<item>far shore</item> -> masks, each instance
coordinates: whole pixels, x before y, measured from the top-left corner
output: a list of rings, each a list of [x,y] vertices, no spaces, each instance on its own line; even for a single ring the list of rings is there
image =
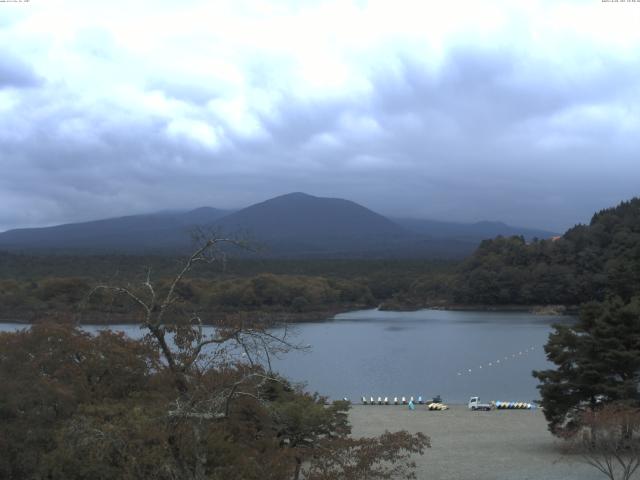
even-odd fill
[[[215,325],[215,321],[230,316],[260,317],[274,323],[305,323],[333,321],[335,316],[344,313],[362,310],[374,310],[404,312],[424,310],[473,311],[486,312],[519,312],[550,316],[577,315],[579,307],[558,305],[482,305],[440,304],[417,306],[388,305],[382,304],[377,307],[370,305],[352,305],[347,308],[331,307],[327,309],[301,312],[279,311],[210,312],[203,314],[204,325]],[[0,318],[0,323],[22,324],[26,325],[49,322],[76,323],[86,325],[133,325],[141,323],[141,316],[128,313],[114,313],[88,312],[80,314],[76,312],[55,313],[45,312],[14,312]]]
[[[576,315],[579,310],[579,306],[567,305],[504,305],[472,304],[468,305],[447,303],[442,302],[417,306],[418,305],[404,305],[400,303],[383,303],[378,308],[384,311],[416,311],[425,309],[459,311],[476,311],[499,312],[522,312],[540,315],[558,316],[563,315]]]
[[[46,312],[39,313],[33,312],[16,312],[0,318],[0,323],[22,324],[27,325],[50,322],[75,323],[86,325],[133,325],[141,323],[141,315],[127,313],[123,314],[117,313],[88,312],[84,313],[71,312],[60,314],[53,314]],[[376,307],[369,305],[353,305],[348,308],[328,308],[324,310],[319,310],[300,312],[278,311],[259,311],[219,312],[207,312],[202,314],[204,325],[216,325],[215,321],[231,317],[261,318],[276,323],[303,323],[331,321],[337,314],[366,309],[372,309]]]

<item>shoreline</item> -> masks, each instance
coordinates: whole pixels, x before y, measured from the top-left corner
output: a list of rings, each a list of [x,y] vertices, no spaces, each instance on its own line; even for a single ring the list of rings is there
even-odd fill
[[[33,312],[27,312],[21,313],[17,312],[4,317],[0,316],[0,323],[23,325],[29,325],[41,323],[76,323],[82,325],[94,325],[98,326],[111,325],[135,325],[141,323],[139,315],[114,313],[89,312],[82,314],[75,312],[66,312],[57,315],[46,312],[39,315]],[[333,321],[335,316],[339,314],[366,309],[376,309],[371,305],[352,305],[347,308],[329,308],[325,310],[317,310],[305,312],[251,311],[225,312],[212,312],[202,316],[215,321],[209,323],[205,320],[202,325],[209,326],[217,326],[216,320],[220,320],[226,317],[249,317],[253,316],[278,323],[288,323],[293,324],[304,323],[327,322]]]
[[[342,309],[337,307],[304,312],[252,311],[228,312],[212,312],[206,316],[211,319],[219,320],[226,317],[241,316],[256,316],[271,321],[276,324],[287,323],[291,324],[306,323],[321,323],[334,321],[336,316],[340,314],[364,310],[375,310],[389,312],[414,312],[422,310],[496,312],[514,312],[529,313],[542,316],[567,316],[578,315],[578,306],[548,305],[468,305],[452,304],[448,305],[438,304],[420,306],[404,307],[397,305],[392,306],[396,308],[385,308],[384,303],[377,306],[370,305],[351,305]],[[52,322],[57,323],[76,323],[82,325],[133,325],[141,323],[138,315],[114,313],[89,312],[83,315],[76,312],[65,312],[57,315],[47,312],[39,315],[33,312],[25,312],[21,315],[17,312],[0,318],[0,323],[23,325]],[[202,325],[215,326],[214,322],[209,323],[205,321]]]
[[[579,306],[571,305],[503,305],[473,304],[468,305],[462,304],[448,304],[442,303],[426,304],[418,306],[413,305],[391,304],[387,305],[383,302],[377,309],[385,311],[412,312],[427,309],[433,310],[454,311],[470,311],[493,312],[518,312],[531,313],[537,315],[559,316],[564,315],[577,315],[579,312]]]

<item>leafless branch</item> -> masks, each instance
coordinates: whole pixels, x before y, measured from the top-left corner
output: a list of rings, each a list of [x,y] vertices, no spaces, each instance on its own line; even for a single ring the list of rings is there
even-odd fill
[[[640,410],[623,405],[610,404],[595,410],[583,412],[582,421],[584,426],[581,439],[574,448],[578,451],[586,464],[592,466],[611,480],[629,480],[640,467],[640,439],[638,435],[640,428]]]

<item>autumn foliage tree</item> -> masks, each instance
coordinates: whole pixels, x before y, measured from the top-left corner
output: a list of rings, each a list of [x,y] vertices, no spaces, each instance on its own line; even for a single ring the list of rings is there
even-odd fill
[[[92,293],[121,296],[135,306],[144,336],[138,340],[105,330],[92,335],[71,324],[42,324],[14,333],[0,333],[0,477],[10,479],[193,479],[246,480],[257,479],[387,479],[394,475],[414,479],[410,455],[421,454],[430,443],[426,435],[397,432],[370,439],[352,439],[347,416],[348,402],[326,405],[326,399],[295,388],[271,370],[270,357],[296,347],[286,327],[273,330],[259,318],[227,316],[211,327],[202,314],[183,302],[185,279],[196,263],[218,261],[216,247],[224,240],[208,239],[187,259],[171,283],[160,285],[153,282],[151,273],[139,284],[96,286]]]

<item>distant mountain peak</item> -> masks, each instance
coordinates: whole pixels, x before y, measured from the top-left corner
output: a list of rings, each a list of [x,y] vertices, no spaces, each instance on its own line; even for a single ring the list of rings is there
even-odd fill
[[[328,235],[334,237],[365,237],[369,235],[399,235],[405,232],[402,228],[385,217],[354,202],[342,199],[317,197],[301,192],[292,192],[250,206],[220,220],[219,225],[228,230],[243,229],[263,238],[311,239],[324,237]]]
[[[297,201],[306,201],[310,202],[314,201],[333,200],[338,200],[346,202],[350,202],[349,200],[326,197],[321,197],[302,192],[291,192],[274,197],[258,203],[259,204],[274,202]]]
[[[302,192],[293,192],[285,194],[272,198],[272,200],[274,200],[280,198],[321,198]]]
[[[188,210],[187,213],[205,213],[219,211],[213,207],[207,206],[201,206],[203,207],[199,207],[192,209]]]

